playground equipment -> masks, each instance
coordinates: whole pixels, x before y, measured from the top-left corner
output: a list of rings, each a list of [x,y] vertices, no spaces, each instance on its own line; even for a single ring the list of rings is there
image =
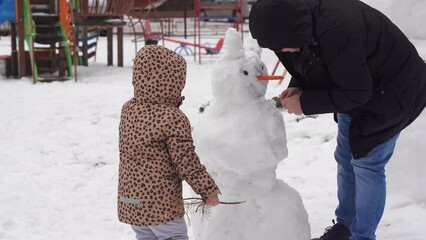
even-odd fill
[[[181,55],[182,51],[184,51],[188,55],[193,55],[194,51],[190,48],[187,46],[191,46],[195,48],[204,49],[206,50],[207,54],[218,54],[222,48],[222,47],[224,43],[224,38],[220,38],[217,43],[213,48],[209,45],[204,45],[196,44],[184,41],[174,39],[156,35],[152,34],[150,22],[146,21],[144,25],[145,33],[145,39],[148,40],[154,39],[157,42],[161,40],[166,41],[172,42],[180,44],[174,51]]]
[[[4,23],[0,24],[0,41],[2,36],[7,36],[11,34],[11,26],[10,22],[2,22]]]
[[[236,0],[225,6],[206,6],[201,4],[201,0],[172,0],[168,0],[158,7],[152,7],[143,9],[133,8],[128,14],[130,22],[134,32],[135,52],[138,50],[137,43],[142,38],[146,43],[151,39],[153,34],[157,40],[172,41],[181,45],[175,51],[179,53],[184,51],[188,54],[194,54],[194,62],[198,59],[201,64],[201,57],[206,55],[201,52],[206,51],[208,55],[213,55],[220,52],[223,42],[220,38],[224,35],[225,31],[230,27],[236,28],[242,32],[243,28],[244,16],[243,5],[247,3],[246,0]],[[231,13],[234,11],[234,17],[231,16],[231,22],[216,22],[223,27],[219,33],[215,28],[216,35],[217,41],[216,46],[209,46],[202,43],[202,37],[207,35],[205,30],[201,32],[201,21],[205,20],[201,14],[202,11],[221,11],[225,9]],[[166,36],[171,36],[170,25],[175,18],[183,19],[184,23],[184,37],[188,37],[187,26],[187,17],[191,15],[187,14],[192,12],[193,26],[193,30],[192,35],[194,38],[193,42],[177,40]],[[159,30],[154,34],[147,32],[146,23],[154,21],[160,25]],[[153,0],[139,0],[145,2],[145,7],[152,5]],[[167,32],[163,24],[164,21],[169,24]],[[142,29],[142,32],[137,32],[137,29]],[[215,22],[210,20],[209,24]],[[193,47],[194,51],[188,46]]]
[[[220,38],[217,43],[214,47],[210,47],[209,45],[204,45],[194,44],[189,42],[181,41],[169,38],[167,38],[163,37],[163,40],[178,43],[181,45],[174,50],[174,51],[178,53],[180,55],[182,51],[186,51],[187,55],[191,54],[191,55],[195,53],[187,46],[191,46],[195,48],[207,50],[206,51],[207,54],[218,54],[222,48],[222,47],[224,43],[224,38]]]
[[[123,27],[126,23],[123,19],[128,12],[139,7],[146,7],[148,3],[154,5],[154,10],[165,0],[0,0],[1,21],[12,21],[11,31],[12,35],[12,56],[2,56],[0,62],[5,63],[0,66],[12,66],[12,74],[17,77],[32,75],[34,83],[38,81],[49,81],[70,79],[73,75],[77,81],[77,63],[88,65],[88,59],[96,57],[97,41],[100,29],[107,29],[107,58],[108,65],[113,65],[113,34],[115,27],[117,31],[117,66],[123,66]],[[182,5],[182,0],[174,1],[175,5]],[[60,73],[56,77],[52,74],[56,72]]]
[[[113,41],[114,29],[116,29],[117,43],[117,65],[121,67],[123,66],[123,27],[126,23],[123,19],[126,14],[133,8],[136,0],[73,0],[74,4],[75,31],[78,32],[79,52],[79,63],[87,66],[89,58],[96,57],[97,41],[101,29],[106,29],[107,37],[107,66],[113,65]]]
[[[207,20],[211,21],[217,18],[214,13],[211,17],[206,16],[207,11],[212,12],[221,12],[226,11],[231,12],[233,16],[228,17],[229,21],[233,22],[233,27],[238,31],[243,32],[245,14],[244,10],[248,2],[241,0],[235,0],[229,4],[208,4],[204,1],[200,0],[194,0],[194,33],[195,31],[194,45],[201,45],[202,32],[201,29],[201,21]],[[198,58],[200,65],[202,60],[202,56],[201,51],[198,51]],[[195,48],[194,60],[196,61],[197,52]],[[240,35],[243,36],[243,34]]]
[[[287,73],[288,72],[286,68],[284,68],[284,70],[281,76],[283,78],[279,79],[275,79],[275,80],[279,80],[279,83],[277,84],[281,84],[283,81]],[[281,63],[279,59],[278,59],[271,74],[271,75],[275,75],[276,71],[277,71],[278,67],[280,64]]]
[[[239,1],[219,0],[200,0],[200,9],[201,19],[204,21],[226,21],[231,22],[240,21],[240,15],[243,14],[243,20],[247,19],[249,15],[249,9],[247,0],[243,0],[241,6],[239,5]]]
[[[16,36],[15,26],[16,24],[15,4],[15,0],[4,0],[0,2],[0,24],[1,28],[0,31],[0,35],[6,35],[10,34]],[[12,39],[12,51],[11,55],[0,56],[0,74],[5,76],[9,76],[13,74],[17,76],[17,63],[13,64],[13,62],[17,60],[16,49],[16,41],[13,41],[14,38],[10,38]],[[9,23],[8,30],[5,25]]]
[[[71,56],[71,52],[74,47],[72,39],[73,34],[72,27],[72,19],[69,17],[71,9],[65,1],[59,1],[59,11],[57,15],[51,1],[41,0],[31,0],[24,5],[25,23],[26,29],[31,32],[26,36],[26,40],[29,47],[29,51],[31,63],[31,71],[34,81],[45,81],[66,80],[73,77],[74,72],[72,68],[73,64]],[[58,71],[58,76],[50,75]],[[43,73],[49,73],[49,75],[42,76]]]
[[[134,36],[135,52],[136,53],[138,49],[138,42],[143,39],[146,43],[151,44],[150,39],[145,36],[153,34],[162,39],[166,35],[171,36],[170,25],[174,18],[179,18],[184,20],[184,36],[187,36],[187,23],[188,12],[193,12],[192,0],[136,0],[134,7],[128,14],[128,17],[130,21],[130,26],[132,27]],[[150,27],[147,34],[146,23],[147,22],[155,23],[156,26],[159,26],[157,32],[153,33]],[[164,25],[165,22],[167,26]]]
[[[77,64],[88,65],[89,58],[96,58],[97,41],[100,29],[107,29],[107,58],[108,65],[113,65],[113,36],[115,31],[117,38],[117,66],[123,66],[123,26],[127,23],[123,20],[125,15],[129,16],[130,22],[134,22],[135,19],[144,27],[141,19],[155,21],[160,24],[160,32],[151,34],[162,40],[174,42],[180,44],[176,51],[189,51],[191,46],[194,50],[194,60],[198,57],[201,63],[201,51],[206,51],[209,56],[219,53],[223,44],[223,39],[219,39],[213,47],[201,43],[200,16],[200,0],[159,0],[0,0],[0,21],[11,21],[11,56],[0,56],[0,68],[8,69],[0,72],[18,77],[32,75],[34,83],[40,81],[52,81],[69,79],[73,77],[77,80]],[[177,40],[169,37],[165,37],[163,21],[169,23],[169,36],[170,34],[170,19],[177,18],[184,18],[185,38],[187,34],[186,20],[189,11],[194,12],[194,42]],[[242,31],[241,21],[244,17],[243,14],[235,18],[235,26]],[[236,0],[235,7],[240,9],[242,0]],[[143,29],[145,40],[147,35]],[[133,25],[136,39],[136,29]]]
[[[122,28],[125,24],[123,17],[133,6],[135,0],[5,0],[1,0],[0,5],[0,24],[4,21],[11,21],[12,56],[2,56],[0,60],[11,65],[12,75],[18,77],[32,75],[34,83],[38,81],[52,81],[69,79],[74,76],[77,81],[77,62],[87,65],[88,59],[95,56],[96,52],[90,49],[96,49],[98,32],[100,28],[108,28],[108,65],[112,65],[112,37],[113,33],[112,28],[117,27],[118,49],[118,65],[123,66],[122,36],[123,32]]]
[[[164,35],[162,21],[158,20],[161,18],[158,15],[157,8],[161,3],[165,2],[162,0],[137,0],[134,5],[134,7],[128,14],[129,23],[132,28],[134,36],[134,40],[133,41],[135,45],[135,56],[138,50],[138,43],[141,38],[140,34],[147,45],[152,43],[157,44],[158,40],[153,42],[145,36],[152,34],[150,25],[144,24],[142,19],[145,19],[154,17],[160,25],[160,30],[159,34],[162,36]],[[139,27],[143,31],[140,33],[137,29]],[[145,27],[148,26],[148,29]]]
[[[20,1],[8,0],[1,1],[2,21],[11,21],[11,39],[12,53],[10,57],[11,61],[11,65],[9,73],[17,77],[32,75],[34,83],[40,80],[61,80],[73,77],[72,63],[70,49],[70,42],[64,29],[70,26],[71,22],[59,21],[59,14],[55,14],[52,10],[51,6],[52,2],[48,0],[22,0]],[[40,74],[52,73],[59,72],[59,76],[50,75],[41,77]],[[25,42],[27,45],[27,51],[25,48]],[[18,39],[18,44],[15,43]]]
[[[128,16],[133,28],[135,26],[134,19],[149,17],[153,12],[156,19],[156,9],[167,0],[73,0],[75,3],[74,11],[75,25],[79,35],[80,62],[84,65],[87,65],[88,58],[95,57],[97,44],[96,44],[100,29],[107,29],[107,41],[108,65],[113,65],[113,29],[117,28],[117,66],[123,66],[123,28],[126,23],[123,16]],[[179,5],[188,0],[173,0]],[[167,3],[174,1],[168,0]],[[140,9],[144,11],[139,12]]]
[[[0,1],[0,24],[5,23],[3,22],[9,21],[14,23],[16,22],[15,5],[15,0],[4,0]]]
[[[12,74],[11,57],[11,56],[6,55],[4,56],[0,55],[0,75],[7,76],[13,75]]]

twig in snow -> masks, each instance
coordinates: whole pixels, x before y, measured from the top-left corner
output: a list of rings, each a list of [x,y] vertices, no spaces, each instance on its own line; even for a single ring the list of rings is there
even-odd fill
[[[192,213],[196,213],[200,212],[203,218],[201,219],[204,219],[204,217],[208,218],[211,214],[211,207],[205,204],[203,199],[201,198],[196,197],[193,197],[189,198],[184,198],[184,206],[185,204],[186,213],[190,212]],[[228,205],[233,205],[245,203],[245,201],[233,202],[224,202],[220,201],[219,204]]]

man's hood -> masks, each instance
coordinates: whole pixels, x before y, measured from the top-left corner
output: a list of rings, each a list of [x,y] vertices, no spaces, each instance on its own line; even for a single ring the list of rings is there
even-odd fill
[[[253,38],[257,40],[259,45],[263,48],[277,49],[288,48],[299,48],[309,43],[313,38],[314,25],[313,14],[315,8],[318,3],[317,0],[258,0],[251,8],[249,19],[249,27]]]
[[[164,104],[176,106],[179,106],[182,100],[181,93],[185,85],[186,75],[186,62],[183,57],[164,47],[155,45],[148,45],[139,50],[134,61],[133,74],[133,78],[132,82],[134,87],[134,95],[136,99],[145,103]]]

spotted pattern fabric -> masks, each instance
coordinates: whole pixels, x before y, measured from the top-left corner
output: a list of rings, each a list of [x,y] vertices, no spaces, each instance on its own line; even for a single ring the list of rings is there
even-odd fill
[[[187,181],[194,191],[204,198],[217,195],[220,191],[212,178],[201,163],[195,151],[191,134],[190,122],[179,107],[182,101],[181,92],[185,85],[186,73],[186,63],[184,59],[172,51],[161,46],[149,45],[138,51],[134,64],[133,75],[134,97],[124,104],[122,110],[119,131],[119,143],[120,157],[118,195],[118,216],[120,221],[137,226],[149,226],[161,224],[183,217],[184,213],[184,207],[182,197],[182,180]]]

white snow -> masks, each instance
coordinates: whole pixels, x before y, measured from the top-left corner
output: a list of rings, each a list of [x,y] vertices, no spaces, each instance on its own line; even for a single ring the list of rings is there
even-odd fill
[[[392,0],[360,0],[381,11],[397,25],[409,38],[420,39],[426,39],[426,28],[424,28],[424,24],[426,21],[426,0],[406,0],[402,1]]]
[[[133,239],[134,234],[129,226],[118,222],[116,215],[116,198],[118,163],[118,126],[120,110],[123,103],[133,95],[131,83],[131,66],[134,55],[134,47],[130,36],[125,38],[125,68],[106,67],[106,38],[100,38],[98,56],[98,63],[90,63],[90,67],[79,67],[79,81],[32,84],[30,77],[17,80],[0,77],[0,239],[11,240],[87,240],[104,240]],[[276,176],[299,192],[309,216],[312,236],[319,236],[334,217],[334,209],[336,205],[336,166],[333,155],[337,127],[330,114],[304,119],[282,112],[285,121],[288,157],[278,165]],[[388,196],[386,210],[377,232],[379,240],[424,240],[426,225],[426,192],[425,187],[426,155],[425,111],[414,124],[401,133],[395,153],[388,166]],[[218,59],[204,60],[201,66],[188,56],[188,78],[184,93],[186,97],[182,109],[189,117],[193,125],[202,128],[198,123],[203,115],[198,112],[199,108],[212,99],[211,76],[214,62]],[[414,8],[412,1],[381,1],[379,8],[388,9],[392,15],[401,9],[392,3],[408,4],[408,8],[416,9],[415,14],[406,15],[422,14],[425,8]],[[276,96],[284,89],[289,79],[288,74],[283,84],[270,83],[266,91],[266,99]],[[277,59],[271,51],[263,50],[262,59],[271,71]],[[10,54],[10,39],[4,36],[0,40],[0,55]],[[422,56],[426,59],[426,36],[413,41]],[[416,31],[424,31],[424,21],[414,20],[410,23]],[[166,43],[172,50],[178,45]],[[425,0],[417,0],[415,4],[422,4]],[[277,75],[284,70],[280,66]],[[190,239],[194,240],[190,230]],[[234,209],[231,205],[226,208]]]

